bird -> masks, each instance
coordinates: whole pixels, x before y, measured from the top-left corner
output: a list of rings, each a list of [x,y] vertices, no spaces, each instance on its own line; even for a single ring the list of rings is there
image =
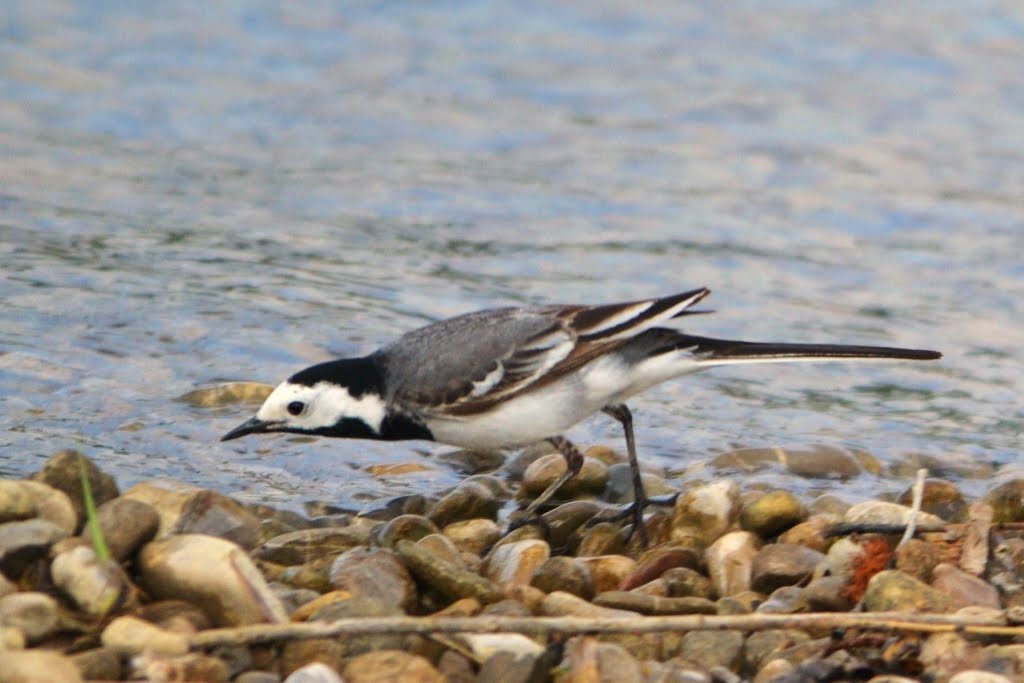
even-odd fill
[[[652,501],[646,496],[638,465],[632,413],[625,401],[665,381],[718,365],[796,361],[857,360],[936,360],[942,355],[934,350],[839,344],[754,342],[697,336],[668,325],[684,317],[712,311],[691,309],[711,293],[704,287],[669,296],[601,305],[552,305],[494,308],[448,318],[411,331],[366,356],[332,360],[304,368],[277,385],[253,417],[223,435],[222,442],[248,435],[280,432],[329,437],[383,440],[424,440],[475,450],[508,449],[546,441],[565,459],[566,470],[526,507],[522,519],[531,518],[583,465],[583,454],[563,433],[582,420],[601,411],[619,422],[623,428],[634,496],[632,503],[615,518],[633,520],[629,535],[638,531],[645,546],[644,510]]]

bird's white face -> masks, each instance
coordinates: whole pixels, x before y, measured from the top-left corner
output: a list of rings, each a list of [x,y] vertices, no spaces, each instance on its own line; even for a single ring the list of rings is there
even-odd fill
[[[375,393],[365,393],[357,398],[353,396],[346,387],[327,382],[319,382],[312,386],[284,381],[267,398],[254,418],[226,435],[225,439],[261,432],[285,432],[319,434],[323,435],[364,437],[379,433],[386,413],[384,401]]]

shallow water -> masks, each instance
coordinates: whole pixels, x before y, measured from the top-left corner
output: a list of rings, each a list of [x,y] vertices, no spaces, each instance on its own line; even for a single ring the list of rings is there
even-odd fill
[[[175,3],[171,6],[44,0],[0,9],[0,352],[0,474],[23,475],[61,447],[79,447],[125,484],[153,476],[173,476],[254,499],[292,506],[316,498],[358,508],[403,493],[441,490],[461,478],[429,444],[251,439],[220,444],[217,437],[252,413],[250,405],[200,410],[174,399],[192,389],[238,379],[275,383],[297,369],[335,355],[363,353],[417,325],[464,311],[519,302],[607,302],[710,286],[716,315],[686,321],[699,334],[786,341],[839,341],[939,348],[947,357],[931,364],[767,366],[720,369],[665,385],[634,400],[642,459],[676,477],[710,477],[698,464],[731,447],[823,443],[867,450],[887,466],[881,475],[825,483],[771,471],[743,479],[813,492],[830,488],[849,501],[903,489],[905,467],[928,455],[975,494],[991,482],[976,475],[1013,476],[1024,416],[1024,69],[1024,12],[1018,2],[862,4],[858,3],[648,3],[636,10],[614,3],[288,3]],[[597,416],[570,434],[579,441],[622,445],[615,423]],[[426,464],[426,472],[375,478],[365,467],[377,462]]]

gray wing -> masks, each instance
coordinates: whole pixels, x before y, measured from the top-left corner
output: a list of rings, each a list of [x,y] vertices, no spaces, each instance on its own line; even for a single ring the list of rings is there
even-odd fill
[[[485,396],[492,400],[532,382],[571,353],[575,345],[575,334],[558,315],[559,308],[506,308],[477,312],[441,321],[408,333],[377,352],[387,370],[388,400],[421,411],[475,401]]]
[[[599,306],[555,306],[540,308],[504,308],[473,313],[442,321],[408,333],[376,354],[387,373],[388,400],[418,412],[466,415],[482,411],[534,385],[551,381],[574,371],[602,354],[620,346],[661,321],[687,314],[686,309],[709,293],[702,288],[667,297]]]

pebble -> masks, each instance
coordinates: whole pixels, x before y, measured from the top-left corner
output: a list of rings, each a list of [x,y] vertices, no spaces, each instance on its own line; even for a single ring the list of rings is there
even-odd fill
[[[855,505],[848,509],[844,516],[844,521],[851,523],[868,525],[873,524],[906,525],[909,521],[912,514],[911,507],[883,501],[869,500]],[[945,523],[941,518],[926,512],[920,512],[917,517],[917,529],[922,531],[927,530],[940,530],[945,527]]]
[[[222,660],[216,657],[199,653],[190,653],[176,657],[147,657],[148,653],[133,660],[133,677],[143,677],[148,681],[186,681],[190,683],[227,683],[230,674],[227,664]]]
[[[473,596],[483,604],[496,602],[504,597],[498,585],[484,577],[438,557],[421,547],[408,541],[399,541],[395,550],[411,572],[421,581],[451,600]]]
[[[884,570],[873,576],[869,582],[863,601],[866,611],[897,611],[949,613],[955,611],[959,606],[950,596],[898,570]]]
[[[348,646],[352,645],[352,641],[361,641],[361,638],[346,639],[328,638],[314,638],[285,642],[280,648],[280,652],[276,662],[279,673],[289,680],[291,675],[312,664],[318,664],[336,672],[342,669]]]
[[[673,520],[673,538],[694,536],[706,544],[710,544],[726,533],[736,521],[740,513],[739,498],[739,489],[736,483],[729,480],[720,480],[709,484],[702,485],[686,491],[680,495],[675,504]]]
[[[78,669],[70,658],[56,652],[45,650],[27,650],[23,651],[7,651],[3,653],[3,661],[0,667],[0,683],[80,683],[83,679]]]
[[[545,648],[534,640],[524,635],[515,633],[498,633],[490,634],[482,633],[480,634],[465,634],[461,637],[469,647],[474,657],[478,660],[485,660],[499,653],[508,653],[518,656],[528,656],[535,657],[544,654]]]
[[[32,475],[32,480],[45,484],[65,493],[72,504],[76,519],[85,520],[85,509],[82,482],[82,467],[84,467],[89,483],[94,503],[97,507],[117,497],[120,493],[114,478],[99,469],[92,460],[75,450],[70,449],[59,452],[49,458],[40,471]]]
[[[595,618],[634,617],[639,613],[618,609],[601,607],[569,593],[561,591],[554,591],[546,595],[540,603],[540,613],[544,616],[571,616]]]
[[[9,580],[0,572],[0,598],[1,598],[14,593],[18,590],[17,586]]]
[[[452,540],[446,536],[441,534],[431,534],[416,541],[417,544],[442,559],[461,566],[465,566],[465,556]]]
[[[851,504],[835,495],[830,493],[824,493],[813,499],[807,506],[808,511],[810,515],[824,514],[839,518],[841,518],[851,506]]]
[[[996,673],[978,670],[966,670],[955,674],[949,679],[948,683],[1012,683],[1011,679],[1005,676]]]
[[[13,521],[0,524],[0,569],[4,574],[14,578],[20,577],[28,565],[46,555],[51,546],[69,536],[67,529],[41,518],[18,521]]]
[[[290,620],[294,622],[305,621],[321,609],[336,602],[343,602],[352,599],[352,593],[342,590],[337,590],[322,594],[317,594],[313,591],[313,597],[309,600],[303,603],[297,608],[290,613]]]
[[[116,562],[110,560],[100,561],[92,547],[84,546],[77,546],[60,553],[52,561],[50,569],[53,583],[70,597],[81,611],[91,617],[102,617],[110,613],[126,601],[131,593],[131,587],[127,577]]]
[[[781,587],[794,585],[806,581],[825,559],[825,555],[815,550],[799,545],[778,543],[762,546],[753,559],[751,570],[751,586],[753,590],[768,594]]]
[[[434,534],[440,534],[440,529],[434,522],[423,516],[416,514],[403,514],[373,528],[369,535],[373,543],[382,547],[393,549],[400,540],[418,541],[426,536]]]
[[[567,592],[587,600],[591,599],[594,595],[594,585],[588,567],[573,557],[557,556],[548,559],[538,567],[531,580],[531,585],[547,593],[558,590]]]
[[[417,598],[416,586],[406,566],[394,551],[384,548],[372,550],[364,547],[355,547],[338,556],[330,566],[329,581],[332,588],[349,592],[352,596],[372,598],[398,607],[404,611],[411,609]],[[398,541],[400,545],[410,541]]]
[[[287,622],[287,616],[279,600],[244,551],[235,544],[219,538],[195,534],[188,534],[169,537],[150,542],[140,552],[138,558],[139,580],[151,595],[159,598],[184,600],[199,605],[217,625],[240,625],[267,622]]]
[[[675,544],[653,548],[646,552],[640,559],[636,568],[623,582],[621,588],[626,591],[645,584],[661,576],[667,571],[679,567],[685,567],[693,569],[701,566],[703,551],[694,546],[689,547]]]
[[[281,683],[281,677],[277,674],[269,671],[251,670],[240,674],[233,679],[233,683]],[[329,683],[339,683],[340,677],[335,680]],[[322,683],[328,683],[326,680]]]
[[[212,387],[197,389],[181,395],[178,399],[194,407],[205,408],[212,408],[245,403],[255,405],[261,404],[273,391],[274,385],[252,382],[232,382]]]
[[[765,663],[776,659],[779,654],[792,647],[810,641],[810,636],[803,631],[794,629],[769,629],[750,633],[745,640],[743,651],[743,668],[748,671],[759,671]]]
[[[728,670],[736,669],[739,664],[745,637],[741,632],[733,631],[690,631],[683,636],[680,656],[685,659],[705,669],[721,666]]]
[[[44,639],[56,631],[58,627],[58,604],[52,597],[40,592],[27,591],[13,594],[0,598],[0,627],[18,628],[30,644]]]
[[[459,550],[479,556],[501,538],[502,530],[493,520],[485,518],[476,518],[454,522],[445,526],[442,531],[443,535],[452,541]]]
[[[446,683],[444,678],[430,663],[427,659],[412,653],[396,650],[383,650],[360,655],[349,660],[344,667],[343,676],[344,683]]]
[[[621,525],[605,522],[600,522],[586,526],[576,553],[577,557],[612,555],[621,554],[625,548],[625,540]]]
[[[671,597],[699,597],[712,599],[716,597],[710,579],[699,572],[687,567],[676,567],[666,571],[657,581],[663,582],[666,588],[666,596]],[[636,590],[641,591],[642,587]]]
[[[741,528],[757,534],[763,538],[773,537],[802,521],[806,516],[806,512],[801,502],[791,492],[779,490],[766,493],[744,506],[740,514],[740,524]]]
[[[170,656],[186,654],[189,650],[187,638],[179,633],[170,632],[141,619],[130,616],[120,616],[111,621],[102,632],[101,639],[104,646],[125,654],[136,654],[144,652]]]
[[[968,668],[975,664],[980,665],[984,662],[984,655],[978,645],[967,640],[957,633],[936,633],[927,637],[919,647],[918,659],[926,671],[940,680],[947,679],[955,672]]]
[[[791,614],[807,611],[808,604],[804,588],[796,586],[782,586],[773,591],[769,597],[758,605],[754,611],[758,613]]]
[[[301,564],[317,558],[332,557],[358,546],[366,545],[370,534],[365,530],[346,526],[342,527],[315,528],[292,531],[270,538],[254,551],[253,557],[285,566]]]
[[[639,664],[631,653],[616,643],[599,641],[593,637],[574,637],[566,644],[566,654],[569,661],[569,679],[573,681],[594,681],[595,683],[607,681],[638,681],[644,678]]]
[[[961,522],[965,520],[968,506],[965,497],[955,484],[946,480],[929,478],[925,480],[922,496],[921,509],[938,517],[948,522]],[[896,502],[900,504],[910,506],[913,500],[913,487],[909,487],[901,493]]]
[[[578,557],[577,561],[588,568],[593,582],[593,586],[596,593],[618,589],[626,579],[636,568],[636,560],[623,555],[604,555],[592,557]]]
[[[98,647],[71,655],[69,656],[82,677],[87,680],[98,681],[114,681],[122,679],[123,671],[121,656],[117,650],[107,647]]]
[[[181,600],[163,600],[140,606],[137,616],[159,627],[169,631],[185,634],[190,634],[211,628],[212,623],[209,617],[197,606]]]
[[[468,481],[461,484],[439,500],[430,511],[427,516],[436,526],[442,528],[454,522],[480,518],[491,520],[495,520],[501,502],[489,486],[477,481]]]
[[[495,546],[485,561],[483,569],[486,577],[503,587],[511,585],[529,585],[538,568],[550,558],[550,547],[547,542],[537,539],[529,539]]]
[[[694,664],[680,657],[676,657],[663,662],[657,662],[650,660],[644,662],[644,667],[648,672],[648,683],[715,683],[709,673],[699,668]]]
[[[548,679],[551,666],[550,658],[541,653],[535,654],[526,654],[510,651],[498,651],[486,659],[480,667],[478,675],[471,679],[475,683],[530,683],[534,681],[544,681]]]
[[[1014,677],[1018,681],[1024,678],[1024,646],[1018,642],[1010,644],[1001,644],[989,645],[982,652],[984,659],[977,667],[986,669],[990,671],[997,671]]]
[[[72,502],[67,494],[44,483],[25,480],[0,480],[0,520],[6,521],[33,518],[37,518],[50,522],[65,531],[67,536],[76,533],[79,521]]]
[[[845,479],[855,477],[864,472],[864,466],[856,454],[844,448],[824,445],[814,445],[809,447],[799,448],[744,448],[723,453],[713,459],[709,464],[715,468],[752,472],[779,465],[795,475],[811,478],[840,478]]]
[[[565,503],[542,515],[540,527],[546,531],[546,539],[552,548],[563,548],[568,545],[570,537],[581,527],[592,519],[602,510],[602,506],[591,501],[579,500]]]
[[[295,670],[285,679],[284,683],[347,683],[338,674],[335,670],[325,664],[317,662],[306,665]]]
[[[313,560],[304,564],[285,567],[262,561],[259,561],[259,567],[268,579],[279,581],[292,587],[324,592],[332,589],[330,578],[330,571],[336,557],[327,556]]]
[[[120,562],[128,560],[146,543],[154,538],[159,527],[159,515],[153,507],[143,502],[123,497],[118,497],[104,503],[97,508],[97,517],[100,529],[112,558]],[[81,536],[87,539],[91,538],[88,526],[81,531]]]
[[[294,614],[297,609],[315,599],[321,594],[308,588],[293,588],[289,586],[275,582],[271,582],[270,586],[280,601],[286,613],[290,615],[292,622],[296,620]]]
[[[566,471],[566,461],[559,453],[552,453],[538,458],[528,466],[524,474],[520,496],[534,497],[540,494]],[[583,464],[577,475],[564,484],[556,495],[563,499],[587,493],[601,493],[608,484],[608,466],[596,458],[584,457]]]
[[[997,524],[1004,523],[1012,523],[1024,521],[1024,479],[1014,479],[1004,482],[992,488],[986,495],[984,499],[993,509],[993,522]]]
[[[853,601],[844,592],[847,582],[843,577],[831,576],[823,576],[810,581],[803,591],[810,611],[831,612],[845,612],[850,610],[854,605]]]
[[[25,635],[18,627],[0,625],[0,652],[8,650],[21,650],[26,648],[26,640]]]
[[[826,530],[840,520],[837,516],[825,513],[818,513],[793,526],[778,536],[778,542],[805,546],[824,554],[836,539],[826,536]]]
[[[947,595],[960,606],[972,606],[987,607],[997,609],[1001,607],[999,595],[997,589],[985,581],[961,570],[955,566],[947,563],[941,563],[934,568],[933,575],[932,587]]]
[[[757,670],[757,674],[753,678],[752,683],[773,683],[789,680],[788,676],[793,672],[795,668],[793,664],[783,659],[774,659],[769,661]],[[916,683],[913,680],[906,683]]]
[[[151,479],[136,484],[123,493],[121,497],[145,503],[153,508],[157,512],[160,521],[156,537],[167,535],[177,522],[185,505],[190,497],[203,489],[194,485],[170,479]]]
[[[719,596],[728,596],[750,590],[753,561],[757,554],[760,544],[759,539],[751,533],[744,530],[723,535],[706,550],[705,559],[715,591]]]
[[[203,534],[231,541],[248,551],[257,546],[260,539],[260,520],[241,503],[225,495],[210,490],[199,490],[189,496],[184,500],[178,516],[167,532],[173,534]]]
[[[36,502],[34,497],[21,481],[8,480],[0,479],[0,523],[28,519],[36,517]]]
[[[830,479],[838,478],[845,479],[855,477],[865,472],[877,475],[881,473],[881,466],[877,459],[863,451],[848,449],[844,447],[820,444],[815,444],[807,448],[799,449],[786,449],[785,454],[785,463],[789,471],[799,476]]]

